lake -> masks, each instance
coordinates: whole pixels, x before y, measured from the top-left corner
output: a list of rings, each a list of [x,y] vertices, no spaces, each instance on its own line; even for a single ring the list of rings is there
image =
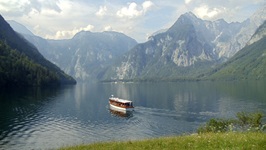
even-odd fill
[[[237,112],[244,111],[251,112],[260,111],[266,114],[266,82],[262,81],[228,82],[212,82],[169,82],[147,83],[90,83],[78,84],[74,86],[66,86],[58,88],[35,88],[13,89],[2,89],[0,92],[0,149],[52,149],[64,146],[107,141],[135,140],[165,136],[170,136],[194,133],[199,126],[203,124],[211,118],[217,117],[230,118],[234,117]],[[127,114],[122,114],[109,109],[108,98],[112,95],[126,99],[132,100],[135,106],[135,111]]]

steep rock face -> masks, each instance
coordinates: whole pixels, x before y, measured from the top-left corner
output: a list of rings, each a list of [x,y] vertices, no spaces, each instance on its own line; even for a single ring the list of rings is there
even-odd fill
[[[231,57],[234,53],[231,52],[233,51],[237,51],[240,49],[237,47],[232,46],[232,42],[231,42],[235,35],[240,32],[240,31],[243,26],[243,24],[239,23],[228,23],[222,19],[213,22],[199,19],[194,14],[190,12],[185,14],[181,16],[180,17],[177,21],[170,29],[173,33],[177,32],[181,32],[178,30],[182,30],[182,23],[194,27],[194,30],[197,35],[197,39],[200,43],[204,43],[209,45],[211,47],[212,51],[216,57],[212,57],[217,60],[220,59],[227,59]],[[193,45],[196,46],[198,45]]]
[[[109,65],[111,61],[112,61],[126,52],[138,43],[135,40],[121,33],[115,32],[107,32],[97,33],[82,31],[75,35],[72,39],[60,40],[46,40],[36,36],[24,35],[25,38],[32,42],[35,46],[39,48],[41,53],[48,59],[59,66],[67,73],[73,76],[79,81],[85,81],[92,80],[96,79],[99,74],[103,69]]]
[[[177,20],[177,21],[166,33],[166,38],[171,38],[171,40],[167,45],[171,45],[169,43],[174,44],[170,49],[175,50],[172,53],[171,59],[177,66],[181,66],[185,67],[193,65],[198,61],[210,61],[218,59],[216,58],[216,54],[214,53],[213,44],[208,40],[213,36],[211,32],[209,32],[205,25],[205,22],[195,16],[195,15],[191,13],[187,13],[183,15]],[[162,43],[160,44],[163,44],[163,40]]]
[[[213,44],[215,49],[215,53],[217,54],[219,59],[226,60],[234,55],[234,53],[240,49],[240,47],[234,46],[233,47],[234,42],[231,41],[233,40],[235,35],[239,32],[243,25],[240,23],[228,23],[226,22],[222,19],[212,22],[209,22],[207,25],[208,29],[212,32],[214,36],[210,39]]]
[[[184,77],[189,74],[191,75],[200,70],[192,69],[199,65],[204,64],[214,63],[218,59],[216,54],[214,51],[214,46],[208,39],[213,36],[211,32],[207,32],[208,30],[205,25],[204,21],[201,20],[191,13],[186,13],[179,18],[174,25],[165,32],[156,35],[151,37],[147,43],[140,44],[135,47],[128,53],[124,56],[122,61],[120,64],[118,63],[113,67],[109,71],[108,75],[112,74],[111,79],[121,79],[140,78],[144,77],[153,78],[160,77],[158,78],[168,77],[170,78],[176,76]]]

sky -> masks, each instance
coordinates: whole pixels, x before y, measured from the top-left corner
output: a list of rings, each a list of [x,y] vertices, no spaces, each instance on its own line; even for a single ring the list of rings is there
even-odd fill
[[[223,18],[228,22],[241,22],[251,16],[254,12],[265,4],[265,0],[184,0],[0,0],[0,14],[7,20],[14,20],[25,26],[36,35],[40,36],[47,39],[68,39],[73,37],[77,32],[84,31],[98,32],[111,31],[121,32],[133,38],[139,42],[145,42],[151,34],[159,30],[169,28],[177,20],[179,16],[187,12],[192,12],[199,18],[212,21]]]

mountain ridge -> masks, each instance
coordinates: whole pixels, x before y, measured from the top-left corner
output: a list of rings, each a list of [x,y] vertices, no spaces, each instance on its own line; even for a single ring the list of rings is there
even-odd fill
[[[71,39],[57,40],[47,40],[37,36],[23,35],[26,39],[35,45],[45,57],[62,68],[65,72],[71,75],[80,82],[94,80],[96,80],[106,67],[111,64],[111,61],[115,59],[130,49],[137,44],[136,40],[129,37],[122,33],[111,31],[99,32],[81,31],[76,34]]]

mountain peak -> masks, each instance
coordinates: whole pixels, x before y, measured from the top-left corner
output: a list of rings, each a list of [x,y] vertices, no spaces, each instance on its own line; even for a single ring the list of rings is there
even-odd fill
[[[213,21],[221,24],[228,24],[223,18],[221,19],[217,19],[219,20]]]
[[[192,18],[196,19],[194,18],[198,19],[196,15],[190,11],[180,16],[185,16],[191,18]]]
[[[183,20],[181,21],[187,22],[188,21],[193,23],[194,22],[200,20],[196,15],[191,12],[187,12],[187,13],[181,15],[178,20]]]
[[[173,31],[177,29],[181,26],[186,26],[198,24],[198,21],[199,23],[201,19],[197,18],[192,12],[188,12],[186,13],[181,15],[173,25],[174,26],[170,27],[168,31]]]
[[[83,30],[79,32],[74,35],[72,39],[82,38],[90,35],[91,34],[93,33],[90,31],[85,31]]]

